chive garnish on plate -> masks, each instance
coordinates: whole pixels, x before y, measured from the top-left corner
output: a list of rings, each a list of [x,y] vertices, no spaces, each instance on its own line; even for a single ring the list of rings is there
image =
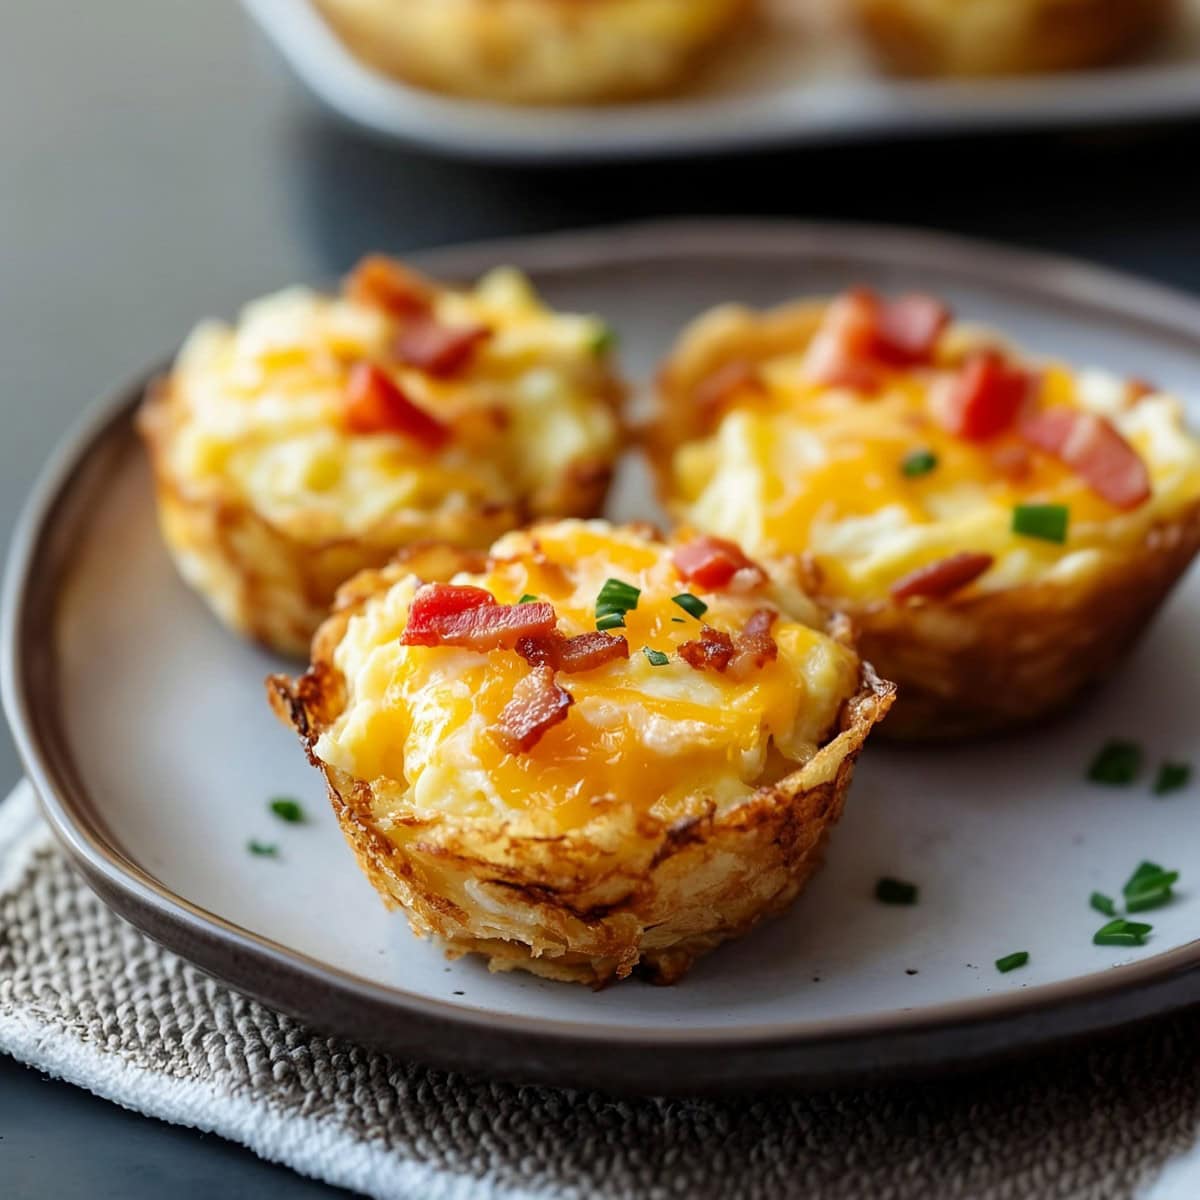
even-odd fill
[[[669,661],[669,656],[661,651],[652,648],[648,646],[644,646],[643,651],[650,664],[657,667],[667,665]]]
[[[278,857],[279,851],[278,845],[273,843],[266,843],[251,839],[247,844],[247,849],[252,855],[263,857]]]
[[[912,883],[891,878],[885,877],[878,880],[875,889],[875,899],[882,903],[896,905],[913,905],[917,902],[918,894],[918,886]]]
[[[1097,931],[1093,938],[1094,944],[1104,946],[1140,946],[1144,944],[1146,935],[1152,930],[1153,926],[1148,924],[1129,921],[1123,918],[1116,918]]]
[[[1136,742],[1120,739],[1109,739],[1099,751],[1088,768],[1087,777],[1090,781],[1113,786],[1124,786],[1132,783],[1140,772],[1142,763],[1142,749]]]
[[[517,602],[518,605],[536,602],[537,600],[537,596],[530,593],[523,593],[519,598]]]
[[[1113,917],[1117,915],[1116,905],[1112,898],[1102,893],[1093,890],[1089,899],[1090,907],[1100,913],[1109,917]]]
[[[305,821],[304,810],[298,801],[290,797],[279,796],[272,798],[269,802],[268,807],[273,814],[285,822],[297,824]]]
[[[1167,871],[1153,863],[1143,861],[1123,888],[1127,912],[1138,912],[1160,907],[1170,902],[1174,897],[1173,886],[1179,879],[1179,871]]]
[[[936,468],[938,461],[937,457],[932,451],[925,449],[910,451],[901,462],[901,471],[904,476],[912,478],[922,476],[931,472]]]
[[[1187,763],[1163,762],[1160,767],[1153,785],[1153,792],[1157,795],[1163,795],[1186,787],[1191,777],[1191,765]]]
[[[995,960],[996,969],[1003,974],[1027,964],[1030,957],[1028,951],[1017,951]]]
[[[672,602],[697,619],[702,617],[708,608],[707,604],[691,593],[683,593],[672,597]]]
[[[1061,544],[1066,541],[1069,518],[1069,511],[1066,505],[1046,504],[1030,504],[1014,506],[1011,528],[1013,532],[1022,535]]]
[[[602,587],[597,597],[595,612],[597,630],[603,631],[625,626],[625,613],[636,609],[640,595],[640,589],[621,580],[609,578]]]

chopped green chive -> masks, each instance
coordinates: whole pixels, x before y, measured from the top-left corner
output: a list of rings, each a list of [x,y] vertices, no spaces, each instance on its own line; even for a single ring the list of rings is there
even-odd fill
[[[1115,904],[1112,898],[1102,893],[1094,891],[1091,895],[1089,901],[1090,907],[1104,915],[1114,918],[1117,914]]]
[[[650,664],[657,667],[667,665],[669,661],[669,656],[665,653],[647,646],[643,646],[643,651]]]
[[[517,605],[530,603],[538,601],[536,595],[529,593],[523,593],[517,601]]]
[[[918,477],[932,472],[938,464],[938,459],[932,451],[926,450],[916,450],[907,454],[902,461],[901,466],[902,474],[907,477]]]
[[[608,353],[616,347],[618,339],[615,330],[607,324],[601,324],[591,338],[589,345],[593,353],[599,356]]]
[[[1013,532],[1027,536],[1061,544],[1066,541],[1069,517],[1069,510],[1065,505],[1043,504],[1018,505],[1014,508],[1011,528]]]
[[[918,888],[916,884],[885,877],[878,880],[875,890],[875,898],[881,903],[897,905],[912,905],[917,902],[918,894]]]
[[[691,593],[683,593],[672,597],[672,601],[690,615],[698,619],[708,610],[707,604]]]
[[[247,848],[250,853],[257,856],[268,857],[277,857],[279,853],[279,848],[276,844],[260,842],[252,839],[247,844]]]
[[[1174,898],[1173,886],[1179,879],[1179,871],[1166,871],[1152,863],[1144,862],[1137,869],[1123,888],[1127,912],[1145,911],[1167,904]]]
[[[672,617],[671,619],[672,623],[682,623],[686,624],[685,618],[679,617]]]
[[[1133,892],[1141,890],[1155,881],[1159,880],[1168,873],[1163,867],[1149,860],[1143,860],[1134,871],[1123,887],[1123,894],[1127,896]]]
[[[268,806],[271,812],[282,820],[291,823],[304,823],[305,815],[301,804],[293,798],[280,796],[271,799]]]
[[[626,612],[636,609],[640,595],[640,589],[623,581],[611,578],[605,582],[598,595],[596,605],[596,628],[601,631],[625,626],[624,616]]]
[[[995,960],[996,969],[1003,974],[1028,964],[1029,959],[1029,953],[1025,951],[1019,951],[1007,955]]]
[[[1094,944],[1104,946],[1140,946],[1144,944],[1146,934],[1152,930],[1153,926],[1148,924],[1128,921],[1123,918],[1116,918],[1097,931],[1093,938]]]
[[[1160,767],[1153,786],[1154,794],[1161,795],[1184,788],[1190,782],[1191,774],[1191,764],[1183,763],[1164,762]]]
[[[1137,743],[1119,739],[1109,739],[1097,754],[1088,768],[1087,777],[1092,782],[1115,786],[1124,786],[1132,783],[1140,772],[1142,763],[1142,750]]]

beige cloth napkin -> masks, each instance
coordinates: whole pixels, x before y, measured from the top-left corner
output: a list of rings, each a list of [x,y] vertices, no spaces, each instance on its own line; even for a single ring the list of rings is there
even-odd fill
[[[1133,1200],[1196,1200],[1200,1192],[1200,1091],[1200,1011],[1159,1021],[1111,1040],[967,1077],[834,1093],[769,1093],[702,1101],[609,1098],[598,1094],[494,1083],[400,1062],[310,1030],[217,984],[112,915],[71,870],[36,811],[32,790],[24,783],[0,807],[0,1051],[147,1115],[219,1134],[300,1172],[386,1200],[460,1200],[467,1198],[697,1197],[730,1200],[797,1196],[812,1200]]]

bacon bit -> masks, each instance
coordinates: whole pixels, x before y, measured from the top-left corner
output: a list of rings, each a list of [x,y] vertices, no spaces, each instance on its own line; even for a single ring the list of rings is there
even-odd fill
[[[543,665],[567,673],[577,673],[591,670],[617,658],[629,659],[629,646],[625,637],[602,632],[591,632],[567,638],[557,634],[541,637],[522,638],[516,645],[516,652],[536,667]]]
[[[398,261],[382,255],[370,255],[361,260],[343,282],[343,294],[352,301],[380,309],[389,314],[406,316],[424,313],[432,301],[433,287],[430,282]]]
[[[897,581],[890,589],[893,598],[899,600],[914,598],[940,598],[950,595],[968,585],[987,571],[994,564],[994,557],[990,554],[967,552],[961,552],[929,565],[917,569]]]
[[[726,670],[734,656],[735,650],[733,639],[727,634],[704,624],[699,639],[684,643],[679,648],[679,656],[696,670],[712,669],[722,673]]]
[[[347,426],[354,433],[367,434],[383,432],[395,432],[410,438],[430,450],[440,449],[449,439],[452,434],[449,427],[409,400],[387,373],[373,363],[359,362],[352,368],[344,397],[344,415]]]
[[[539,665],[516,684],[511,699],[500,712],[496,726],[490,731],[497,742],[510,753],[527,752],[536,744],[547,730],[566,719],[569,708],[574,702],[573,696],[555,682],[553,670],[549,666]]]
[[[436,377],[444,378],[456,374],[466,366],[478,347],[491,336],[491,331],[487,326],[477,325],[453,327],[441,323],[431,316],[422,314],[405,323],[393,344],[393,351],[400,361]]]
[[[553,630],[556,616],[553,606],[547,603],[529,603],[522,605],[498,605],[492,595],[482,589],[437,583],[423,585],[414,596],[407,625],[400,639],[402,644],[427,646],[448,645],[464,647],[482,652],[500,648],[512,648],[520,639],[544,634]]]
[[[884,304],[878,320],[876,355],[884,361],[895,365],[910,365],[928,362],[931,358],[939,337],[951,320],[951,313],[948,307],[935,298],[924,294],[911,293]]]
[[[729,674],[740,680],[778,657],[778,647],[770,631],[778,615],[773,609],[759,609],[754,612],[748,620],[744,629],[734,640],[735,654],[729,665]]]
[[[877,346],[880,315],[880,299],[874,292],[864,288],[856,288],[846,292],[831,303],[820,326],[809,345],[804,362],[804,371],[814,382],[829,386],[842,386],[867,391],[875,390],[881,382],[881,374],[872,363]]]
[[[816,383],[873,391],[882,383],[881,365],[906,366],[929,362],[942,332],[951,319],[950,309],[931,296],[914,293],[886,302],[868,288],[850,289],[831,303],[804,359],[806,372]]]
[[[693,539],[676,548],[672,554],[672,562],[682,577],[706,589],[725,588],[739,571],[753,572],[753,586],[765,581],[766,573],[733,542],[717,537],[704,535]]]
[[[974,354],[965,363],[954,380],[946,397],[943,422],[949,431],[967,440],[986,440],[1008,429],[1014,422],[1020,409],[1031,393],[1033,380],[1029,374],[1008,364],[998,352],[988,350]]]
[[[693,392],[695,406],[704,420],[713,420],[738,392],[751,389],[760,394],[764,391],[761,378],[755,365],[747,360],[735,360],[725,364],[703,378]]]
[[[1062,407],[1045,410],[1024,422],[1020,429],[1021,436],[1032,445],[1056,457],[1078,475],[1095,492],[1118,509],[1131,511],[1151,496],[1151,481],[1145,464],[1137,452],[1106,417]]]

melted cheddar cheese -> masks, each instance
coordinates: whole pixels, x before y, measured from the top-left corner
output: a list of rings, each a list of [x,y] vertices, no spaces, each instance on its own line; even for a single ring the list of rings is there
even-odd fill
[[[670,560],[671,546],[605,522],[566,521],[504,536],[493,548],[487,571],[452,581],[484,587],[503,605],[530,594],[555,606],[558,632],[569,636],[594,630],[596,598],[607,578],[619,579],[641,589],[637,607],[625,615],[629,657],[556,678],[575,700],[564,721],[548,729],[528,752],[509,754],[490,733],[530,665],[513,650],[474,651],[450,646],[408,646],[400,642],[418,580],[410,575],[374,596],[351,619],[333,661],[346,680],[347,700],[343,714],[316,742],[315,753],[322,761],[372,783],[381,822],[400,804],[416,814],[450,812],[465,818],[504,815],[563,830],[584,825],[613,805],[673,820],[715,805],[732,806],[811,757],[834,728],[844,701],[858,689],[859,661],[853,651],[820,631],[818,614],[803,593],[772,579],[747,591],[698,592],[709,607],[702,620],[712,627],[736,635],[756,610],[766,607],[780,612],[771,630],[779,656],[739,679],[688,665],[675,651],[700,635],[701,623],[671,599],[689,589]],[[666,665],[652,666],[643,646],[670,655]]]
[[[231,491],[261,515],[302,542],[371,535],[372,529],[404,512],[407,516],[468,514],[483,505],[521,507],[541,490],[549,490],[574,462],[612,459],[619,435],[611,401],[616,386],[604,360],[605,326],[595,317],[554,313],[543,305],[520,273],[502,268],[489,274],[471,291],[438,290],[432,306],[435,320],[451,327],[485,325],[491,332],[464,370],[446,379],[389,361],[388,370],[406,396],[453,429],[448,443],[434,453],[399,432],[352,433],[344,418],[347,379],[355,362],[385,360],[396,328],[384,311],[346,298],[294,287],[246,306],[236,327],[214,322],[197,327],[180,352],[170,381],[175,430],[169,448],[171,474],[195,490]]]
[[[761,556],[811,554],[827,593],[861,601],[876,598],[910,572],[965,550],[992,555],[995,563],[972,587],[990,590],[1089,570],[1138,541],[1152,525],[1200,496],[1200,446],[1185,430],[1181,404],[1165,394],[1136,397],[1134,386],[1107,374],[1051,363],[1040,367],[1038,403],[1048,406],[1067,406],[1106,416],[1143,458],[1151,477],[1152,497],[1131,511],[1119,511],[1095,493],[1081,477],[1053,457],[1024,447],[1013,432],[980,442],[957,437],[938,421],[938,404],[948,379],[970,348],[998,341],[963,325],[944,333],[933,366],[889,371],[882,387],[874,394],[815,384],[807,377],[803,350],[759,363],[759,385],[732,395],[711,435],[677,446],[671,459],[669,484],[674,514],[698,528],[739,541],[749,553]],[[1023,536],[1012,531],[1014,507],[1032,504],[1065,505],[1070,523],[1065,545]],[[922,450],[933,454],[937,465],[925,475],[908,476],[902,468],[907,456]],[[1021,471],[1013,471],[1010,455],[1021,459]]]

